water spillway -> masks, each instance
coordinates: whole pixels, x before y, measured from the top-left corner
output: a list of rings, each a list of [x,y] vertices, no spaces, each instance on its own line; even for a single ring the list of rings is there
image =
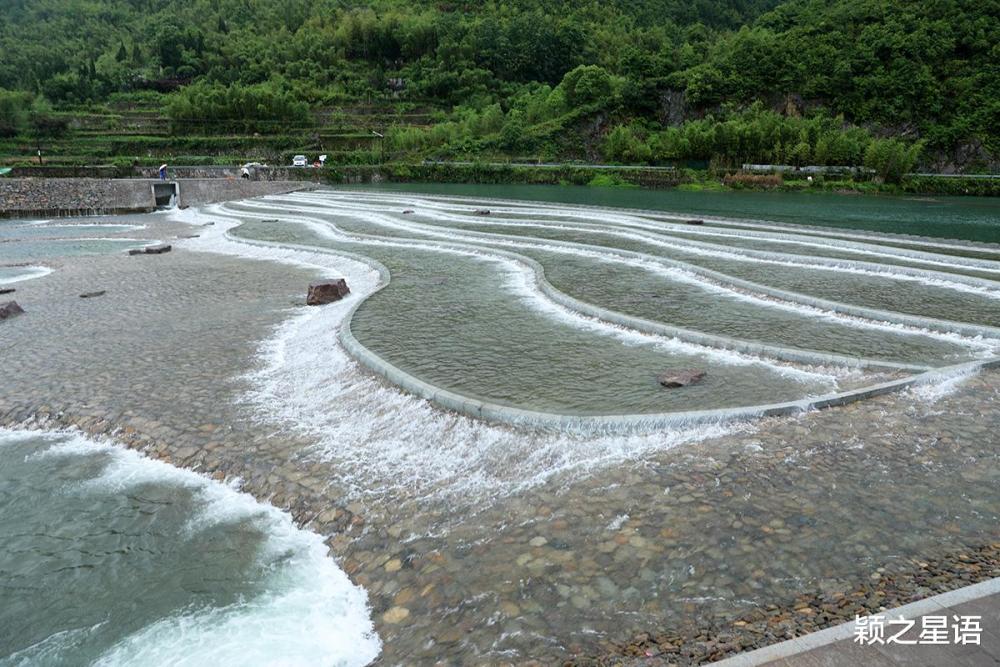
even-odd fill
[[[406,388],[444,406],[482,416],[529,420],[542,414],[553,424],[596,424],[605,419],[651,425],[672,418],[718,419],[728,414],[772,414],[776,405],[794,410],[867,388],[908,381],[923,371],[992,359],[1000,338],[1000,261],[940,254],[933,242],[906,249],[880,244],[876,234],[850,240],[753,228],[753,248],[740,245],[740,227],[703,225],[697,228],[620,211],[379,194],[316,191],[223,205],[215,213],[239,224],[229,235],[245,242],[304,248],[365,258],[382,273],[382,287],[359,303],[344,328],[349,349],[367,365]],[[673,392],[659,386],[655,378],[662,370],[693,367],[707,371],[705,381]]]
[[[151,185],[154,202],[157,208],[172,208],[177,205],[179,193],[179,185],[174,182],[164,182],[160,183],[155,183]]]

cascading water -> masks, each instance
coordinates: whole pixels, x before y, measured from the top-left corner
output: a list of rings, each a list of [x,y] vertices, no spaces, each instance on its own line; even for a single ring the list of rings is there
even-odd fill
[[[188,218],[220,223],[191,246],[313,265],[328,275],[347,275],[353,296],[322,314],[308,312],[285,332],[258,384],[266,387],[253,400],[292,423],[320,434],[330,457],[353,456],[343,443],[365,441],[367,459],[380,461],[372,475],[415,487],[511,490],[563,471],[588,468],[603,457],[593,438],[609,443],[606,457],[628,456],[649,446],[641,432],[670,425],[680,442],[699,436],[699,427],[684,427],[713,407],[712,420],[750,417],[762,401],[797,401],[919,373],[923,369],[991,358],[998,340],[931,318],[895,317],[888,302],[874,318],[812,304],[795,293],[784,297],[746,287],[745,283],[644,248],[640,255],[627,246],[636,230],[662,241],[660,250],[685,247],[686,225],[647,221],[636,215],[527,204],[493,205],[491,217],[473,215],[483,202],[322,191],[218,206]],[[344,356],[317,367],[300,350],[314,350],[347,317],[366,363],[392,367],[402,387],[461,412],[495,404],[511,424],[543,423],[580,434],[510,435],[406,403],[396,405],[395,393],[368,379],[362,392]],[[782,231],[774,237],[836,249],[843,243],[859,254],[865,271],[930,281],[945,267],[958,273],[940,289],[994,289],[992,280],[960,273],[968,268],[988,273],[1000,269],[1000,263],[935,254],[933,248],[899,251],[868,241],[840,241]],[[434,464],[418,465],[415,452],[399,444],[441,427],[444,448],[482,453],[455,469],[441,465],[445,452],[420,448]],[[680,365],[705,367],[718,380],[671,393],[655,385],[657,370]],[[524,449],[566,459],[560,464],[542,466],[530,455],[506,477],[496,478],[496,457]],[[517,215],[552,234],[551,239],[523,233],[513,224],[502,234],[475,234],[475,230]],[[366,414],[383,415],[363,424],[343,411],[363,394]],[[589,454],[566,458],[565,438],[584,437]],[[929,271],[873,262],[903,256],[920,259]],[[778,271],[815,263],[776,254]],[[599,435],[621,427],[620,415],[631,415],[627,435]],[[398,416],[415,410],[423,415],[402,421],[420,426],[405,429]],[[319,411],[307,396],[330,396]],[[729,234],[733,229],[705,226],[697,230]],[[607,232],[608,244],[594,245],[594,235]],[[560,415],[538,423],[531,415]],[[572,218],[573,231],[558,221]],[[849,259],[835,262],[853,271]],[[308,329],[315,333],[292,345]]]
[[[152,455],[227,480],[289,511],[287,516],[213,482],[84,442],[18,441],[4,447],[9,485],[42,480],[12,496],[47,528],[14,538],[16,568],[79,556],[46,547],[45,540],[73,537],[93,555],[94,539],[125,546],[134,532],[143,544],[127,556],[150,566],[150,595],[131,595],[134,613],[122,615],[112,603],[122,588],[101,583],[102,570],[51,570],[51,589],[75,577],[94,591],[88,606],[54,614],[20,595],[14,622],[27,629],[3,644],[0,661],[40,663],[67,653],[97,664],[183,664],[194,655],[225,663],[239,643],[246,663],[363,663],[379,650],[368,616],[382,634],[385,664],[556,660],[569,645],[586,652],[639,626],[670,628],[695,616],[727,624],[748,608],[789,600],[817,585],[836,591],[868,578],[872,564],[932,554],[936,545],[991,539],[996,526],[996,374],[976,371],[996,353],[997,337],[987,318],[1000,265],[997,247],[727,219],[690,227],[669,214],[492,200],[321,191],[133,218],[149,230],[94,229],[93,237],[128,233],[145,246],[154,234],[175,244],[172,255],[134,260],[106,254],[76,258],[68,241],[89,237],[79,224],[42,233],[11,229],[7,249],[29,241],[51,274],[16,284],[28,314],[2,323],[4,348],[17,350],[0,413],[35,428],[68,423],[122,437]],[[873,280],[865,301],[788,288],[794,274],[828,281]],[[320,277],[345,277],[352,293],[341,302],[315,308],[302,305],[305,284]],[[793,409],[909,386],[913,389],[831,410],[760,420],[771,400]],[[900,294],[909,291],[968,303],[947,320],[936,308],[906,314]],[[656,384],[657,371],[684,364],[709,371],[703,383],[672,391]],[[371,601],[371,610],[323,553],[322,537]],[[212,586],[176,586],[207,572]],[[90,287],[109,290],[99,299],[78,299]],[[111,572],[121,553],[105,548]],[[316,535],[291,529],[290,515]],[[43,548],[23,559],[31,538]]]

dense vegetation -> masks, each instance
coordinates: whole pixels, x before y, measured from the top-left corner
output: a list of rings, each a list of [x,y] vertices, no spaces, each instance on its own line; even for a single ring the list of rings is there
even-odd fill
[[[352,6],[333,0],[0,0],[0,136],[55,136],[72,114],[142,112],[170,118],[163,132],[186,139],[241,132],[288,138],[266,144],[271,155],[339,146],[342,162],[377,161],[384,152],[395,158],[588,160],[660,164],[698,161],[728,168],[745,162],[866,166],[893,180],[920,160],[931,169],[954,163],[971,170],[995,169],[1000,145],[1000,0],[613,0],[512,0],[496,3],[371,0]],[[212,154],[209,142],[183,147],[189,153]],[[150,138],[149,152],[175,145]],[[373,143],[371,130],[387,135],[381,144]]]

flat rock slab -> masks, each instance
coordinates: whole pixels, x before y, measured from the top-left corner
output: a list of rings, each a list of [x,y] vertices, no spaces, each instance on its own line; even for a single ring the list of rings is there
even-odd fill
[[[158,254],[170,252],[172,248],[170,244],[157,244],[142,248],[129,250],[129,255]]]
[[[6,319],[24,313],[24,311],[16,301],[9,301],[4,303],[0,304],[0,320]]]
[[[314,282],[309,285],[306,303],[309,305],[321,305],[333,302],[338,301],[351,292],[344,278],[337,279]]]
[[[706,371],[697,369],[676,369],[666,371],[660,374],[657,379],[662,386],[669,388],[677,388],[687,386],[701,381],[706,376]]]
[[[80,298],[90,298],[102,296],[106,293],[106,290],[100,290],[96,291],[87,292],[79,294]]]

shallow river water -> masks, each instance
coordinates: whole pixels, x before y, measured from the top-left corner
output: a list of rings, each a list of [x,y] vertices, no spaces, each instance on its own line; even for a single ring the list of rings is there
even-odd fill
[[[9,573],[2,590],[0,664],[199,664],[245,643],[244,664],[272,664],[281,647],[296,646],[285,664],[367,661],[379,648],[366,623],[375,623],[383,664],[509,662],[594,656],[642,631],[689,635],[813,593],[832,594],[956,549],[1000,541],[1000,373],[949,367],[996,356],[997,246],[891,237],[841,230],[836,237],[761,222],[767,210],[747,212],[753,230],[735,220],[688,227],[661,213],[396,193],[323,190],[170,213],[91,220],[111,242],[84,256],[61,245],[86,233],[1,225],[0,264],[26,313],[0,323],[0,348],[11,363],[0,392],[0,424],[23,429],[74,427],[90,434],[5,431],[0,440],[0,568]],[[376,375],[345,352],[338,335],[348,321],[359,345],[413,377],[471,400],[579,419],[562,428],[487,422],[435,406]],[[844,391],[925,372],[943,368],[909,389],[839,407],[781,417],[665,422],[622,430],[600,426],[603,416],[723,411]],[[305,286],[319,277],[346,277],[353,293],[337,305],[304,307]],[[673,366],[707,369],[704,382],[675,391],[658,386],[655,375]],[[948,203],[955,224],[992,225],[979,203]],[[165,240],[175,245],[167,255],[128,257],[118,248]],[[877,274],[870,293],[845,289]],[[815,291],[801,276],[830,274]],[[920,306],[940,294],[951,310]],[[815,199],[824,226],[837,215]],[[107,444],[105,437],[141,451],[148,459]],[[78,293],[104,289],[104,296],[81,300]],[[4,248],[39,243],[38,253]]]

